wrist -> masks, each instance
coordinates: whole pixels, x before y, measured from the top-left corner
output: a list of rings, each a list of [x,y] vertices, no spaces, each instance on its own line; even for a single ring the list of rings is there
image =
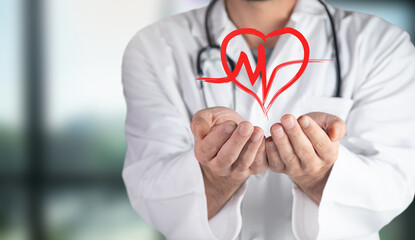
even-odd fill
[[[297,177],[293,177],[292,179],[295,184],[310,198],[318,205],[320,204],[323,192],[331,171],[332,166],[330,168],[319,173],[318,174],[308,175]]]
[[[226,198],[226,196],[231,195],[247,180],[245,179],[237,180],[230,178],[232,177],[224,176],[218,176],[212,173],[212,172],[208,167],[201,164],[200,165],[202,170],[205,187],[207,186],[209,189],[220,197],[223,196]]]
[[[207,201],[208,219],[212,218],[225,204],[239,188],[243,184],[245,180],[239,181],[234,180],[229,177],[222,177],[214,175],[207,166],[200,164],[203,175],[204,184]]]

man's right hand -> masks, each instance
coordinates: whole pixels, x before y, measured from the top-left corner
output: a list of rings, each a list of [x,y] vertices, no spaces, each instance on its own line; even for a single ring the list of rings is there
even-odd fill
[[[268,166],[265,149],[265,140],[263,130],[258,127],[254,127],[251,123],[244,121],[242,117],[234,111],[230,109],[222,107],[215,107],[202,110],[195,114],[192,121],[191,126],[195,141],[195,145],[194,149],[196,158],[199,162],[203,173],[205,189],[208,206],[208,218],[213,217],[223,206],[250,175],[263,173],[267,170]]]

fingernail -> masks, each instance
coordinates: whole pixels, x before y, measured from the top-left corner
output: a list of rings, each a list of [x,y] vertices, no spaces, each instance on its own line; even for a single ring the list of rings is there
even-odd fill
[[[299,119],[299,121],[302,127],[304,128],[308,128],[310,123],[308,117],[303,117]]]
[[[236,127],[236,124],[234,123],[228,123],[227,125],[226,123],[225,129],[225,133],[229,134],[233,133]]]
[[[261,133],[257,131],[254,131],[254,132],[251,137],[250,140],[252,142],[258,142],[261,137]]]
[[[284,136],[284,132],[282,128],[283,127],[278,126],[276,127],[274,127],[273,132],[275,137],[278,138],[278,139],[283,137]]]
[[[251,135],[252,129],[250,126],[245,125],[241,124],[243,125],[239,125],[239,130],[238,130],[240,135],[244,137],[248,136],[250,133]]]
[[[275,143],[273,141],[269,141],[267,144],[269,148],[274,149],[276,148]]]
[[[292,117],[286,117],[282,122],[283,126],[287,129],[290,129],[294,127],[295,125],[294,121]]]

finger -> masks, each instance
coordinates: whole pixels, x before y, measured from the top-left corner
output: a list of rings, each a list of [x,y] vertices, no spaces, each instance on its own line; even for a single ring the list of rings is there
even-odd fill
[[[249,169],[250,169],[250,175],[261,174],[265,172],[268,168],[268,164],[267,159],[265,148],[265,140],[266,140],[263,136],[258,150],[254,160],[252,164]]]
[[[277,148],[274,142],[271,137],[270,137],[266,139],[266,150],[268,165],[271,171],[277,172],[281,173],[284,172],[285,166],[284,162],[282,160],[279,155]]]
[[[307,172],[312,171],[319,165],[321,164],[319,159],[310,141],[304,133],[302,129],[293,115],[288,114],[280,118],[285,131],[288,136],[292,146],[296,154],[299,158],[303,170]]]
[[[217,168],[226,170],[226,171],[230,170],[230,166],[235,162],[242,150],[246,143],[249,139],[254,129],[253,125],[250,123],[245,121],[240,123],[232,135],[223,145],[216,156],[212,161],[212,164],[216,166]],[[227,172],[222,173],[227,175]]]
[[[319,157],[324,160],[328,160],[334,153],[335,148],[329,137],[324,131],[314,120],[309,117],[305,115],[302,115],[298,120],[301,126],[303,131],[306,135],[312,144]]]
[[[286,173],[291,174],[298,174],[301,169],[300,162],[300,161],[291,145],[290,141],[281,124],[277,123],[278,124],[274,124],[271,128],[271,135],[274,142],[277,148],[280,158],[283,162],[286,168]]]
[[[215,126],[211,128],[211,132],[201,141],[195,145],[196,156],[198,156],[197,160],[203,164],[207,164],[218,152],[224,143],[229,139],[236,128],[237,124],[233,121],[230,120]]]
[[[259,148],[262,142],[261,139],[263,138],[264,134],[261,128],[255,126],[252,134],[241,151],[237,159],[232,165],[232,173],[234,178],[241,179],[249,175],[250,172],[249,169],[252,164],[253,163],[256,156]]]

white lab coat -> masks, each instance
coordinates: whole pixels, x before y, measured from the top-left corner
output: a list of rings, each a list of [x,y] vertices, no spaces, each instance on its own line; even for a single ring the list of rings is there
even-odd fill
[[[286,175],[272,172],[250,177],[216,216],[208,221],[203,179],[199,165],[194,155],[194,140],[189,126],[193,114],[205,107],[199,83],[196,79],[196,56],[199,49],[207,45],[204,29],[205,8],[188,12],[165,19],[142,29],[129,43],[123,59],[122,78],[127,106],[127,114],[125,130],[128,145],[123,176],[132,206],[146,222],[171,239],[379,239],[378,231],[406,208],[413,199],[415,187],[415,62],[415,50],[407,33],[376,17],[360,13],[348,12],[329,6],[334,18],[339,40],[342,70],[341,98],[334,97],[336,87],[334,62],[310,63],[301,78],[277,99],[270,111],[268,121],[264,116],[257,102],[243,90],[236,89],[236,111],[247,120],[263,128],[269,137],[269,127],[287,113],[297,116],[316,110],[341,116],[347,123],[347,135],[341,142],[339,155],[328,180],[319,207],[298,189]],[[300,31],[306,38],[310,46],[310,59],[335,59],[329,20],[321,4],[314,0],[298,0],[288,25]],[[278,41],[267,66],[267,75],[279,63],[303,57],[302,46],[291,36],[283,35]],[[216,42],[221,43],[225,36],[236,28],[228,18],[222,0],[213,9],[211,30]],[[206,84],[205,91],[209,107],[218,106],[233,107],[233,93],[230,84]],[[239,36],[229,45],[228,55],[236,62],[241,51],[246,51],[254,68],[256,66],[244,38]],[[293,76],[300,66],[293,65],[278,72],[275,87],[279,87]],[[249,81],[244,70],[238,76],[239,81]],[[253,89],[260,95],[261,89],[259,80]]]

